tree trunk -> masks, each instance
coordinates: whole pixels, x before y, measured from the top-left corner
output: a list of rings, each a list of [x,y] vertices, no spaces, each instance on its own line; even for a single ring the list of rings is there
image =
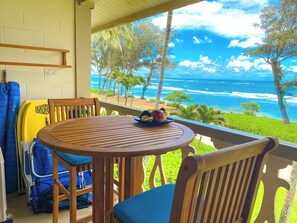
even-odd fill
[[[142,92],[141,99],[144,99],[145,93],[151,81],[152,75],[153,77],[154,69],[155,68],[151,68],[150,71],[150,72],[147,79],[145,84],[144,84]]]
[[[167,17],[166,33],[165,37],[164,46],[162,54],[162,58],[160,72],[159,82],[157,94],[156,96],[155,109],[158,109],[161,96],[162,89],[163,85],[164,77],[165,66],[167,55],[168,45],[170,38],[171,30],[171,26],[173,14],[173,11],[169,11]]]
[[[292,169],[289,180],[290,185],[290,189],[289,190],[286,194],[283,207],[282,208],[280,219],[279,223],[289,223],[291,213],[292,209],[292,205],[293,203],[297,185],[297,180],[296,182],[297,176],[297,162],[293,161],[292,165]]]
[[[111,64],[110,66],[111,62],[111,53],[109,50],[108,56],[107,67],[107,71],[105,76],[106,80],[105,79],[106,88],[105,97],[105,101],[107,101],[108,91],[109,85],[108,81],[110,73],[109,75],[109,73],[111,70]]]
[[[109,83],[108,85],[108,80],[107,78],[106,86],[105,99],[106,102],[107,100],[108,95],[108,91]]]
[[[127,104],[128,94],[128,90],[130,89],[126,89],[125,96],[125,107]]]
[[[144,99],[145,92],[147,89],[147,84],[144,84],[144,86],[142,92],[141,99]]]
[[[119,105],[120,103],[120,84],[118,84],[118,90],[117,99]]]
[[[101,83],[102,73],[102,69],[97,69],[98,73],[98,94],[101,94]]]
[[[114,80],[113,90],[113,94],[116,95],[116,81]]]
[[[284,95],[281,84],[282,75],[281,73],[281,69],[277,63],[277,61],[275,60],[271,60],[271,65],[274,78],[274,84],[277,96],[278,102],[278,103],[283,120],[284,124],[289,124],[290,122],[286,112],[286,107],[284,103]]]
[[[132,89],[132,95],[130,103],[130,107],[132,107],[134,95],[134,86]]]

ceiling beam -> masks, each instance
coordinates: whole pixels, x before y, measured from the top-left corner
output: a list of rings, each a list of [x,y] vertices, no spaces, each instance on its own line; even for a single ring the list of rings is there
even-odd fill
[[[95,33],[99,31],[101,31],[105,29],[111,28],[118,25],[128,23],[145,18],[162,13],[179,8],[199,2],[204,1],[202,0],[172,0],[167,2],[166,2],[144,10],[137,12],[109,22],[95,27],[91,29],[91,33]]]

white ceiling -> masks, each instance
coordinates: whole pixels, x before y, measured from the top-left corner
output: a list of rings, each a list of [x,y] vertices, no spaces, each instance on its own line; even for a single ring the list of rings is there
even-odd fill
[[[91,32],[93,33],[109,28],[122,24],[127,23],[158,14],[171,10],[202,1],[203,0],[94,0],[94,8],[92,9],[91,20]]]

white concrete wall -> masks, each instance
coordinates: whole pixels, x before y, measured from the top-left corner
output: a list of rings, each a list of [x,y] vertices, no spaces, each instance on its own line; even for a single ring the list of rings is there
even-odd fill
[[[66,49],[71,50],[67,55],[67,64],[73,66],[70,68],[55,68],[0,65],[1,81],[3,81],[2,76],[2,70],[6,68],[8,81],[15,81],[19,83],[21,87],[21,100],[38,99],[76,97],[76,92],[75,39],[75,0],[0,0],[0,43]],[[61,63],[61,55],[58,53],[8,48],[0,47],[0,61],[22,62],[35,63],[52,63],[57,64]],[[53,69],[55,72],[54,76],[47,74],[49,69]],[[90,74],[84,74],[88,79]]]

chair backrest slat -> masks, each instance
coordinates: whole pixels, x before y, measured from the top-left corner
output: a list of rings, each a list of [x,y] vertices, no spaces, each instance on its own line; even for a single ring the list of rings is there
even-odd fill
[[[50,118],[50,123],[52,123],[70,119],[77,118],[93,116],[99,116],[100,114],[100,106],[99,102],[97,98],[75,98],[73,99],[48,99]]]
[[[215,152],[202,155],[196,155],[186,158],[183,162],[178,175],[172,208],[170,222],[173,223],[187,222],[224,223],[231,223],[248,222],[250,218],[264,165],[268,156],[269,152],[276,148],[278,144],[277,140],[273,138],[264,138],[262,139],[219,150]]]

